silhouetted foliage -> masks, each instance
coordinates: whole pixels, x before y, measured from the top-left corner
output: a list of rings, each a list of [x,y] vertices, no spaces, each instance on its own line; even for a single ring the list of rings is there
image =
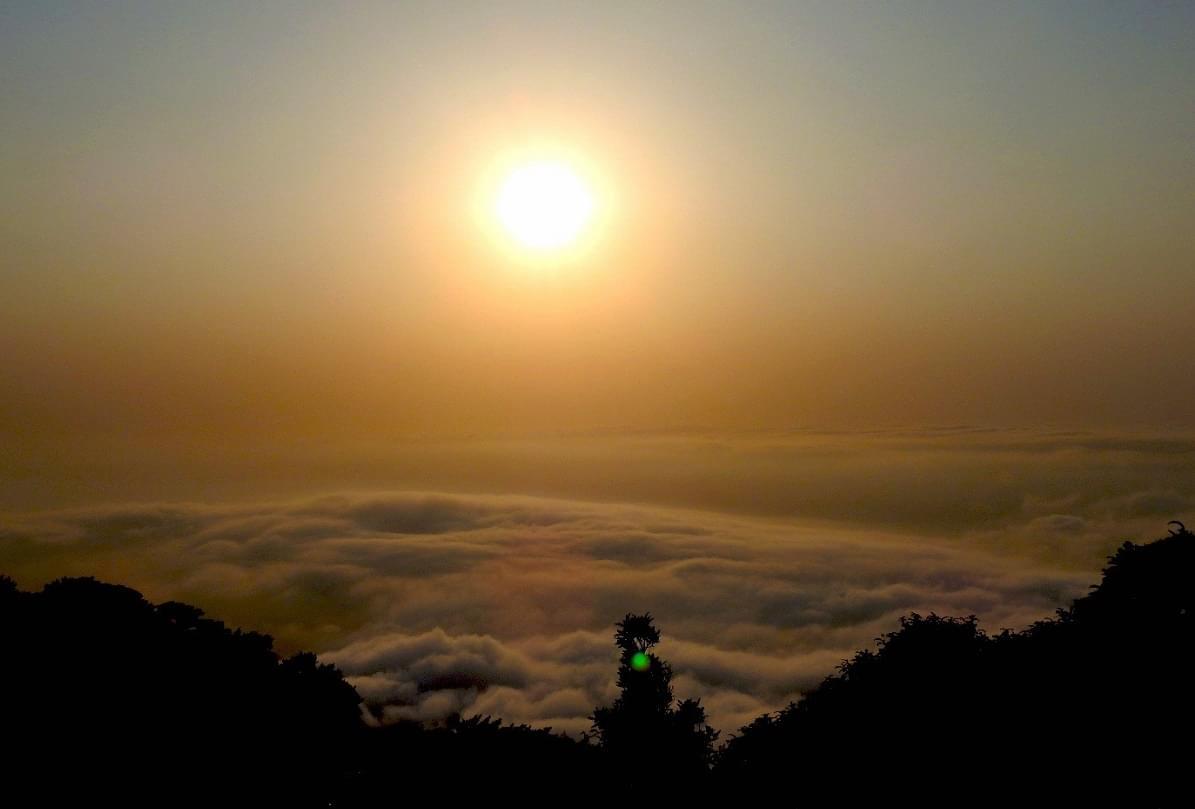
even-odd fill
[[[79,799],[123,805],[221,805],[267,799],[293,805],[327,805],[349,768],[345,738],[360,731],[359,697],[334,667],[317,663],[314,655],[302,654],[280,661],[267,635],[230,630],[192,606],[171,602],[154,606],[133,589],[80,578],[52,581],[39,593],[21,593],[7,581],[0,583],[0,628],[6,663],[0,669],[0,697],[6,738],[19,743],[5,787],[13,794],[36,794],[44,805],[69,805]]]
[[[602,751],[595,745],[543,729],[507,724],[493,718],[476,716],[465,720],[454,716],[441,726],[428,726],[409,720],[369,730],[356,775],[337,805],[363,808],[393,805],[410,789],[410,780],[416,780],[420,794],[435,789],[437,798],[453,805],[466,800],[517,800],[520,804],[541,805],[575,798],[580,790],[588,800],[616,800],[620,791],[608,776]]]
[[[1144,806],[1184,804],[1191,749],[1193,646],[1192,607],[1195,537],[1182,530],[1144,547],[1126,542],[1110,560],[1101,584],[1052,620],[1039,622],[1023,632],[1004,631],[992,638],[981,632],[974,618],[905,617],[899,630],[879,639],[876,651],[862,651],[801,700],[776,714],[760,717],[731,739],[720,753],[715,775],[725,790],[793,788],[815,804],[848,796],[855,801],[898,795],[922,805],[991,805],[1012,802]]]
[[[673,792],[696,788],[705,782],[718,732],[708,726],[704,710],[698,700],[686,700],[674,705],[671,666],[650,651],[661,638],[649,615],[628,615],[616,625],[615,642],[621,653],[617,680],[621,693],[612,706],[595,709],[592,718],[595,733],[619,782],[639,794],[656,789],[662,785]],[[647,664],[638,669],[633,665],[635,655],[646,654]]]
[[[442,790],[453,799],[540,790],[561,795],[587,779],[600,779],[587,792],[602,794],[603,755],[596,745],[541,729],[505,724],[487,717],[455,718],[439,728],[408,722],[374,729],[363,724],[357,693],[333,666],[321,664],[308,652],[280,660],[268,635],[229,629],[192,606],[176,602],[153,605],[132,589],[84,578],[55,580],[38,593],[21,592],[10,578],[0,577],[0,714],[5,740],[16,752],[3,761],[3,804],[15,806],[362,806],[385,806],[411,794],[412,787]]]

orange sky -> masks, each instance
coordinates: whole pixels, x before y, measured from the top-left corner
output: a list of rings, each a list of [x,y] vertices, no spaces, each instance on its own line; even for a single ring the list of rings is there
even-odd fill
[[[1195,298],[1195,247],[1185,213],[1193,208],[1190,12],[1184,7],[1083,11],[1027,5],[1001,15],[980,7],[765,7],[743,18],[714,7],[627,7],[619,15],[575,6],[459,6],[411,11],[376,4],[281,14],[218,5],[184,10],[125,5],[60,14],[28,7],[5,11],[3,126],[0,431],[14,439],[56,442],[115,435],[157,440],[517,434],[547,430],[988,424],[1192,428],[1195,337],[1187,303]],[[501,246],[478,216],[478,190],[505,155],[556,149],[572,154],[601,188],[607,216],[582,251],[529,263]]]

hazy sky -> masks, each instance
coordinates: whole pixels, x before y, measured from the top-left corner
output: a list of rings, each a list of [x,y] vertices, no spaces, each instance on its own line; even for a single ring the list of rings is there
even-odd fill
[[[800,3],[0,2],[0,570],[30,588],[59,575],[95,575],[198,604],[231,623],[273,632],[285,649],[311,648],[346,668],[379,717],[435,717],[470,709],[578,731],[594,705],[613,696],[610,626],[627,611],[651,610],[661,621],[680,696],[701,695],[722,730],[789,701],[911,609],[980,614],[989,630],[1043,618],[1097,579],[1102,557],[1126,539],[1153,539],[1172,518],[1195,518],[1195,3]],[[546,156],[574,167],[599,211],[577,246],[536,257],[515,247],[497,223],[493,190],[509,166]]]
[[[400,3],[3,3],[0,19],[0,334],[4,357],[0,417],[5,434],[74,441],[92,435],[189,439],[499,433],[600,428],[853,426],[942,424],[1195,426],[1195,329],[1189,306],[1195,299],[1195,48],[1195,8],[1185,3],[404,4]],[[581,257],[527,264],[497,246],[477,214],[479,183],[504,154],[548,147],[570,153],[602,186],[611,216]]]

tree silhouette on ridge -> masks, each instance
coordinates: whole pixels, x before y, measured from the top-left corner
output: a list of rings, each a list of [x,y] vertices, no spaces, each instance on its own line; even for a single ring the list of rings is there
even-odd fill
[[[675,704],[671,682],[673,674],[671,666],[651,651],[661,638],[649,614],[628,614],[616,625],[615,644],[621,650],[617,680],[621,693],[611,706],[596,708],[591,718],[595,733],[601,746],[611,758],[610,765],[615,775],[631,789],[650,790],[665,782],[677,790],[695,788],[706,779],[718,732],[708,725],[704,709],[699,700],[687,699]],[[635,667],[636,655],[646,655],[647,665]]]

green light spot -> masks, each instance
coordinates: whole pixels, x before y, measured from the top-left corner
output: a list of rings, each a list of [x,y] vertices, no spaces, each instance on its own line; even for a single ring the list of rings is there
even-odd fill
[[[637,671],[646,671],[650,666],[650,660],[648,656],[645,652],[640,651],[635,653],[631,659],[631,667]]]

